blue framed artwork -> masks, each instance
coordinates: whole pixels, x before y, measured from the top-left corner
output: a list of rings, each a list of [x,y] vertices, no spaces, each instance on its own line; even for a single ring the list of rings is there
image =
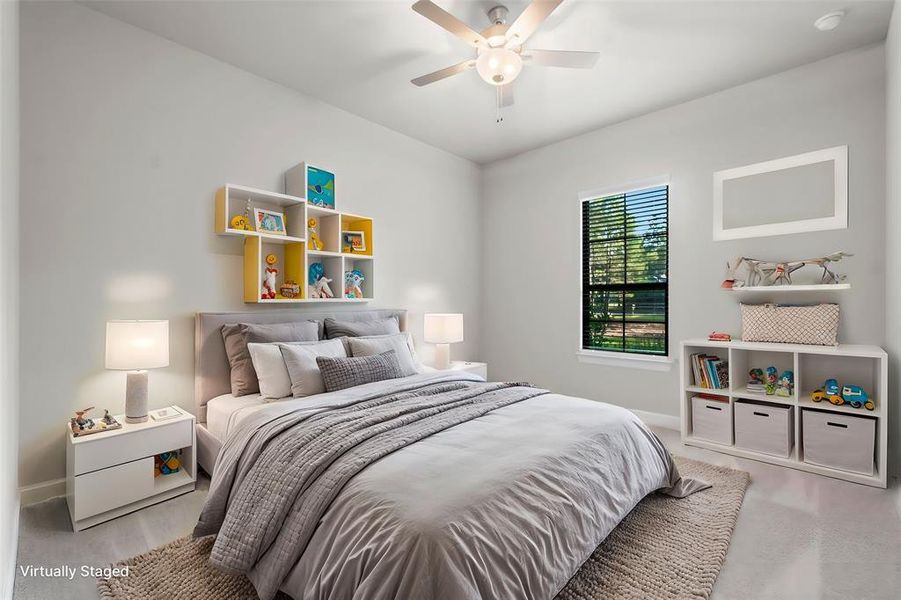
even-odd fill
[[[306,197],[308,202],[313,205],[331,209],[335,209],[335,175],[329,172],[310,165],[306,165]]]

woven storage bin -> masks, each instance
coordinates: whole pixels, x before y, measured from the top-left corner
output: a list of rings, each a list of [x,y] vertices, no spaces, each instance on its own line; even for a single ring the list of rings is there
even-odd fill
[[[840,313],[838,304],[823,304],[804,306],[765,304],[759,305],[741,304],[742,326],[742,340],[747,341],[787,343],[832,346],[837,345],[837,333]]]

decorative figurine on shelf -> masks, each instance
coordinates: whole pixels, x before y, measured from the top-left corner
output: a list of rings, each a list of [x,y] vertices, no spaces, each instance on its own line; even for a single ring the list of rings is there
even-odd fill
[[[242,215],[237,215],[231,218],[230,224],[230,228],[236,230],[252,230],[251,225],[247,218]]]
[[[77,426],[79,430],[83,430],[86,428],[90,428],[93,424],[93,419],[87,418],[86,419],[86,415],[96,408],[92,406],[88,408],[80,410],[75,411],[75,416],[72,420],[73,424]]]
[[[749,392],[765,392],[765,378],[764,371],[759,368],[754,368],[749,371],[748,381],[746,387]]]
[[[261,292],[261,299],[274,299],[277,297],[276,290],[276,280],[279,270],[275,265],[278,259],[273,253],[266,256],[265,261],[267,265],[265,271],[263,285]]]
[[[730,334],[722,332],[713,331],[709,334],[708,339],[710,341],[715,341],[728,342],[732,339]]]
[[[344,294],[345,298],[357,299],[361,299],[364,297],[361,287],[366,278],[361,271],[355,269],[350,271],[345,272],[344,279]]]
[[[310,264],[308,271],[309,297],[314,299],[319,298],[323,299],[334,298],[334,294],[330,288],[329,283],[333,281],[332,279],[325,277],[325,270],[322,263],[317,262]]]
[[[765,388],[766,395],[774,395],[776,391],[778,376],[778,370],[773,366],[771,366],[766,369],[766,373]]]
[[[318,231],[318,221],[314,218],[309,218],[307,223],[309,235],[308,245],[308,249],[312,250],[321,251],[324,249],[324,245],[319,236]]]
[[[830,268],[831,263],[835,263],[854,255],[840,251],[825,256],[791,261],[767,261],[746,257],[735,257],[727,263],[727,277],[720,286],[727,289],[751,286],[763,286],[792,285],[791,273],[806,266],[816,266],[822,269],[819,285],[837,284],[847,278],[843,275],[837,274]]]
[[[794,389],[794,377],[793,372],[789,370],[784,370],[781,375],[778,382],[778,386],[775,391],[775,395],[782,397],[791,397]]]
[[[286,298],[292,299],[300,297],[300,287],[297,283],[292,280],[286,280],[282,285],[279,290],[282,296]]]
[[[836,379],[829,378],[825,381],[823,387],[811,393],[811,400],[815,402],[819,402],[825,399],[835,405],[841,405],[847,402],[854,408],[859,408],[862,406],[868,410],[875,410],[875,404],[869,397],[866,391],[860,386],[848,384],[840,387]]]

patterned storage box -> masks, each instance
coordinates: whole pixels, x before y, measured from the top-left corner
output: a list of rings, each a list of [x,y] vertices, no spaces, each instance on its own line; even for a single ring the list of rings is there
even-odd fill
[[[837,333],[840,313],[838,304],[822,304],[806,306],[766,304],[759,305],[741,304],[742,326],[742,340],[747,341],[789,343],[832,346],[837,345]]]

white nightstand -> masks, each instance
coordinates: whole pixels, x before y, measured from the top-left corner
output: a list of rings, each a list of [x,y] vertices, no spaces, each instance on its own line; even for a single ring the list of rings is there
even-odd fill
[[[74,530],[78,531],[190,491],[194,491],[196,479],[196,456],[195,417],[180,407],[181,416],[162,421],[154,421],[151,416],[145,423],[126,423],[124,414],[114,416],[122,425],[121,429],[74,438],[67,422],[67,468],[66,497]],[[175,450],[180,451],[181,465],[179,472],[154,477],[154,455]]]
[[[483,362],[452,361],[448,370],[465,371],[482,377],[487,380],[488,376],[487,372],[488,364]]]

